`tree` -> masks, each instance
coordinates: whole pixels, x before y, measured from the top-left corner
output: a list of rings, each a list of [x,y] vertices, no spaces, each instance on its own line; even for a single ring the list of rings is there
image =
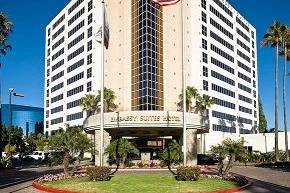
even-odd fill
[[[206,110],[211,107],[214,103],[214,100],[209,95],[203,94],[202,96],[198,96],[196,102],[196,106],[197,110],[198,110],[203,114],[205,114]]]
[[[265,114],[263,108],[262,102],[260,97],[259,95],[258,103],[259,107],[258,105],[259,111],[259,122],[258,129],[260,133],[264,133],[267,132],[267,122]]]
[[[12,28],[13,24],[12,24],[4,13],[0,12],[0,59],[1,57],[1,56],[5,56],[7,52],[7,51],[11,49],[11,46],[7,44],[7,41],[11,32],[12,32]],[[1,64],[0,62],[0,66],[1,68]]]
[[[278,72],[279,52],[279,46],[283,45],[282,44],[282,39],[283,31],[285,31],[286,27],[285,25],[281,25],[281,23],[276,21],[269,27],[269,28],[262,41],[262,46],[266,46],[275,47],[275,57],[276,55],[275,64],[275,149],[276,161],[280,160],[279,159],[278,154]]]
[[[114,91],[112,91],[112,90],[105,87],[104,90],[104,112],[113,112],[117,109],[117,105],[113,103],[116,98]],[[97,98],[100,103],[101,100],[101,92],[99,89],[98,93]],[[100,105],[99,106],[100,108]]]
[[[116,161],[117,167],[121,164],[122,167],[126,166],[125,165],[126,160],[129,154],[139,155],[139,150],[130,142],[126,139],[120,138],[115,140],[106,148],[105,153],[114,158],[114,161]]]
[[[88,117],[94,114],[98,108],[98,104],[99,102],[96,95],[88,94],[86,94],[81,100],[81,104],[83,111],[86,111]]]
[[[234,163],[237,159],[237,158],[246,157],[247,152],[245,148],[244,150],[243,143],[243,142],[239,140],[237,141],[232,140],[228,138],[229,139],[226,139],[220,144],[211,147],[211,152],[217,155],[218,157],[218,171],[220,176],[224,176],[228,174]],[[228,158],[228,161],[225,165],[225,159]]]
[[[82,152],[86,151],[90,149],[92,145],[91,141],[89,139],[83,131],[81,127],[77,126],[73,126],[75,127],[67,127],[65,132],[63,129],[61,129],[53,135],[49,137],[49,145],[52,150],[59,151],[63,152],[63,160],[64,172],[67,177],[69,174],[68,168],[70,159],[75,153]]]
[[[286,25],[286,27],[282,34],[282,43],[283,49],[281,53],[284,57],[283,76],[283,118],[284,122],[285,140],[286,158],[287,162],[289,160],[288,143],[288,138],[287,119],[286,94],[286,82],[288,74],[287,71],[287,63],[290,57],[289,57],[290,55],[288,55],[290,50],[289,48],[290,46],[290,30]]]
[[[185,100],[186,98],[186,112],[190,112],[192,108],[192,99],[196,99],[199,95],[198,91],[195,87],[187,86],[186,91],[186,95]],[[183,108],[183,96],[182,92],[179,96],[180,102],[177,104],[179,109],[182,110]]]
[[[169,146],[162,151],[159,155],[160,159],[166,162],[169,168],[173,164],[180,164],[183,160],[182,144],[180,141],[179,143],[175,140],[173,140],[169,145]]]

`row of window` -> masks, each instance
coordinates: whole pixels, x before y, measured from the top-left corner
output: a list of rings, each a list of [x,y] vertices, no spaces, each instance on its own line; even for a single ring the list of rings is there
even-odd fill
[[[71,84],[83,78],[84,76],[84,72],[82,72],[72,77],[67,80],[67,85]]]
[[[84,87],[83,89],[83,85],[80,86],[75,88],[68,91],[67,92],[67,97],[74,95],[83,91]]]
[[[220,19],[230,27],[233,28],[233,23],[231,22],[219,12],[212,6],[210,4],[210,11],[213,13]]]
[[[73,9],[74,10],[85,0],[79,0],[71,6],[68,11],[68,13],[69,15],[72,11],[73,13]]]
[[[233,74],[235,73],[235,70],[231,67],[216,59],[212,57],[211,58],[211,63],[229,72]]]
[[[63,94],[61,94],[52,98],[51,99],[51,103],[54,103],[63,99]]]
[[[223,33],[231,39],[233,40],[233,34],[231,33],[223,27],[218,23],[211,18],[210,17],[210,22],[212,26],[213,26]]]
[[[237,54],[242,58],[250,63],[251,59],[250,61],[250,57],[249,57],[245,54],[239,50],[237,48]]]
[[[76,69],[83,65],[84,63],[84,59],[82,59],[78,61],[67,68],[67,73],[71,72]]]
[[[61,16],[53,25],[53,29],[55,29],[65,18],[65,14]]]
[[[80,99],[67,103],[67,109],[70,109],[81,105],[82,100]]]
[[[234,127],[230,127],[223,125],[219,125],[213,124],[213,131],[218,131],[230,133],[236,133],[236,128]]]
[[[233,14],[231,10],[230,12],[230,9],[225,6],[224,3],[223,3],[219,0],[213,0],[219,7],[223,9],[226,13],[232,17],[233,17]]]
[[[68,22],[68,26],[69,26],[75,21],[82,15],[84,14],[85,10],[85,8],[83,8],[73,16]]]
[[[236,22],[242,26],[245,30],[249,32],[249,27],[237,17],[236,18]]]
[[[64,42],[64,37],[63,37],[55,43],[52,47],[52,50],[56,49],[56,48]]]
[[[232,62],[233,64],[234,62],[234,58],[230,55],[225,52],[219,48],[212,44],[211,45],[211,50],[215,52],[226,59]]]
[[[214,32],[210,31],[210,36],[217,41],[229,49],[233,51],[234,51],[234,46],[229,43],[222,38],[216,34]]]
[[[68,37],[72,36],[72,35],[82,28],[84,25],[84,20],[83,20],[72,29],[68,32]]]
[[[67,115],[66,120],[66,121],[70,121],[79,119],[83,118],[83,112],[77,112],[79,113],[70,114],[72,115]]]
[[[63,54],[64,52],[64,48],[63,48],[60,50],[52,56],[52,61],[53,61]]]
[[[239,83],[238,85],[239,89],[240,89],[249,93],[253,93],[252,92],[251,88],[248,87],[244,85]]]
[[[63,105],[56,107],[51,109],[51,114],[53,114],[63,111]]]
[[[251,68],[239,61],[238,62],[238,66],[248,72],[251,73]]]
[[[73,40],[68,44],[68,49],[70,49],[71,48],[82,40],[84,39],[84,33],[81,34]]]
[[[236,28],[237,33],[247,41],[250,42],[250,38],[238,28]]]
[[[236,116],[220,112],[216,111],[212,111],[212,116],[220,119],[224,119],[230,121],[236,121]]]
[[[206,10],[206,0],[201,0],[201,7]]]
[[[241,46],[243,48],[250,53],[250,48],[248,46],[238,39],[237,40],[237,44]]]
[[[250,83],[251,83],[251,78],[250,78],[247,76],[239,72],[238,73],[238,77]]]
[[[52,93],[62,88],[63,88],[64,84],[63,82],[61,83],[60,83],[56,85],[51,88],[51,93]]]
[[[52,66],[52,71],[56,70],[57,69],[63,65],[64,63],[64,59],[63,59],[57,63],[56,64]]]
[[[213,100],[215,104],[221,106],[232,109],[235,109],[235,104],[231,103],[227,101],[226,101],[213,97]]]
[[[229,96],[235,98],[235,92],[229,90],[215,84],[212,84],[212,90],[217,91],[218,92]]]
[[[252,114],[252,110],[248,108],[241,106],[239,106],[239,111],[250,114]]]
[[[52,82],[64,76],[64,71],[62,71],[58,73],[51,78],[51,82]]]
[[[53,125],[58,124],[63,122],[63,117],[59,117],[61,118],[52,119],[51,121],[51,125]]]
[[[252,104],[252,99],[249,98],[239,94],[239,100],[246,102],[250,104]]]
[[[223,76],[223,75],[212,70],[211,72],[211,76],[222,81],[227,83],[233,86],[235,86],[235,81],[225,76]]]
[[[84,46],[82,46],[76,50],[69,55],[68,56],[67,60],[69,61],[79,55],[83,52],[84,52]]]
[[[53,34],[52,39],[53,40],[61,34],[65,29],[65,25],[63,25],[58,31]]]
[[[241,123],[249,124],[252,125],[253,121],[251,119],[247,119],[242,117],[239,117],[238,121]]]

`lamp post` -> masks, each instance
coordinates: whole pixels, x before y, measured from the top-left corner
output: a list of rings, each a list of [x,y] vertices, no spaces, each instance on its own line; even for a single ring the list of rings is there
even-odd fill
[[[12,121],[12,104],[11,106],[12,100],[12,96],[23,97],[25,96],[22,94],[21,94],[14,92],[15,89],[14,88],[10,88],[9,91],[9,122],[8,137],[8,155],[10,155],[10,149],[11,137]]]

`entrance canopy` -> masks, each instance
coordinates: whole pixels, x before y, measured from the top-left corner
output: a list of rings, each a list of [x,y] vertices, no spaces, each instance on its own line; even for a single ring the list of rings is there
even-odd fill
[[[132,136],[162,136],[179,135],[180,132],[182,132],[183,124],[183,119],[182,112],[170,111],[124,111],[120,112],[116,112],[104,113],[104,127],[111,135]],[[209,122],[208,118],[195,113],[186,113],[186,129],[197,129],[199,134],[200,133],[208,132],[208,128]],[[100,130],[100,114],[96,114],[89,117],[84,121],[84,128],[87,133],[93,134],[95,130]]]

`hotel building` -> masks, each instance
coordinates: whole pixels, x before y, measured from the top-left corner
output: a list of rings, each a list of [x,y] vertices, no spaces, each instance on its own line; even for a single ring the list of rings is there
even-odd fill
[[[186,85],[196,87],[200,94],[206,94],[212,97],[215,103],[209,110],[208,118],[194,112],[186,113],[188,149],[194,143],[198,152],[207,152],[210,146],[221,142],[221,135],[236,136],[255,132],[258,124],[258,83],[257,62],[256,29],[244,18],[225,0],[182,0],[182,7],[180,2],[174,5],[162,7],[153,4],[148,0],[106,0],[105,4],[110,32],[109,48],[105,50],[104,66],[105,76],[104,85],[115,92],[116,98],[115,103],[118,107],[116,112],[105,113],[105,137],[108,141],[116,137],[125,136],[144,138],[165,137],[180,138],[182,134],[182,113],[178,110],[179,96],[182,90],[182,63],[184,63]],[[46,29],[45,96],[45,131],[51,132],[67,125],[83,125],[88,132],[99,134],[99,115],[93,115],[87,118],[80,105],[80,99],[87,93],[96,93],[100,88],[101,45],[96,41],[96,36],[101,26],[101,0],[72,0],[48,25]],[[209,133],[201,134],[208,129]]]

